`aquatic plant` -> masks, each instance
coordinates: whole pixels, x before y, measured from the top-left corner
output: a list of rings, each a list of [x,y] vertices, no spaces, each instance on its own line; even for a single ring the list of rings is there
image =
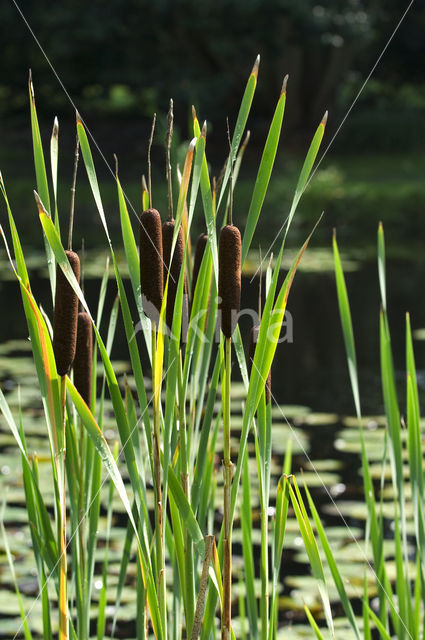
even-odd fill
[[[150,155],[154,126],[148,148],[148,184],[142,192],[143,212],[137,219],[139,251],[126,196],[116,173],[117,193],[124,250],[137,316],[132,315],[132,302],[123,282],[122,267],[113,246],[86,129],[78,113],[76,125],[80,150],[106,239],[118,294],[110,314],[106,340],[100,332],[109,268],[100,287],[96,315],[90,308],[62,240],[60,228],[61,207],[57,199],[58,124],[54,128],[51,141],[53,207],[31,82],[30,103],[37,186],[36,202],[45,243],[53,298],[66,283],[73,295],[77,352],[73,373],[59,363],[49,320],[34,297],[22,247],[2,178],[0,186],[7,207],[14,260],[3,228],[1,234],[21,292],[46,420],[55,501],[53,514],[47,508],[39,482],[38,463],[25,442],[25,419],[16,423],[1,392],[0,405],[21,452],[24,487],[41,599],[44,638],[88,640],[95,632],[98,639],[115,634],[128,570],[135,563],[134,589],[137,605],[135,637],[211,639],[220,627],[223,640],[235,636],[230,612],[235,608],[242,629],[249,623],[249,637],[273,640],[277,636],[279,577],[290,492],[287,479],[292,461],[289,441],[277,493],[274,519],[270,511],[270,483],[272,415],[268,380],[292,283],[309,238],[299,250],[282,284],[279,279],[286,238],[300,198],[308,181],[324,132],[326,117],[319,124],[302,167],[276,259],[269,265],[262,317],[248,367],[237,319],[240,301],[241,269],[250,249],[267,190],[279,142],[285,107],[287,77],[283,83],[262,154],[243,234],[232,223],[233,195],[247,139],[241,144],[256,87],[259,63],[257,58],[243,95],[220,185],[210,177],[205,149],[207,132],[193,109],[193,140],[188,144],[177,195],[172,190],[170,156],[172,121],[170,117],[166,144],[170,218],[162,228],[160,212],[152,208]],[[116,492],[128,519],[114,601],[114,617],[109,610],[109,539]],[[248,435],[254,438],[261,508],[260,597],[256,592],[253,554]],[[245,594],[237,601],[232,597],[231,538],[235,517],[242,520]],[[232,449],[232,358],[236,359],[245,388],[244,411],[236,448]],[[110,480],[105,503],[107,522],[100,595],[93,618],[95,600],[93,587],[105,471]],[[131,366],[132,380],[118,378],[110,357],[120,309]],[[202,207],[207,232],[196,255],[196,267],[193,272],[188,251],[192,221],[197,207]],[[182,340],[186,282],[193,283],[189,324]],[[108,412],[112,414],[119,446],[107,440],[102,428]],[[223,500],[214,456],[223,450]],[[33,635],[23,607],[21,630],[28,639]],[[149,364],[145,372],[138,338],[139,331]],[[95,336],[90,367],[90,333]],[[77,331],[78,301],[82,309]],[[323,603],[328,606],[327,594],[322,590]],[[274,552],[269,559],[269,539]]]

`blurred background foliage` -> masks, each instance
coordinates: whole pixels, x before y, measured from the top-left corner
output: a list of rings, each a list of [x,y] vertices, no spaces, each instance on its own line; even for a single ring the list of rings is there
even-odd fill
[[[407,0],[327,0],[114,0],[20,1],[20,7],[73,100],[84,117],[109,162],[117,151],[128,193],[134,196],[138,209],[140,176],[145,170],[146,146],[152,113],[160,115],[154,157],[163,172],[163,137],[169,97],[175,98],[176,143],[190,137],[191,104],[196,105],[200,118],[209,122],[208,156],[215,174],[220,172],[226,148],[225,117],[234,123],[245,83],[257,52],[261,54],[259,83],[249,124],[253,134],[239,188],[240,202],[248,207],[252,180],[284,74],[289,73],[288,96],[278,173],[269,195],[271,218],[263,234],[273,237],[289,202],[303,152],[326,108],[331,111],[324,145],[325,149],[408,5]],[[415,2],[335,140],[300,211],[300,226],[317,218],[323,208],[328,213],[322,226],[328,243],[330,227],[335,224],[350,227],[361,218],[373,230],[381,216],[390,221],[387,231],[390,235],[425,233],[425,189],[419,168],[424,159],[425,119],[425,80],[423,70],[425,55],[425,5]],[[66,180],[71,178],[74,110],[11,0],[0,3],[1,72],[0,79],[0,116],[2,125],[1,168],[11,168],[13,184],[8,186],[23,206],[27,201],[22,197],[23,166],[28,165],[27,179],[32,179],[27,82],[28,69],[32,67],[41,126],[47,143],[55,113],[61,121],[61,150],[68,159]],[[99,166],[100,174],[106,178],[108,169]],[[401,220],[402,210],[413,213]]]

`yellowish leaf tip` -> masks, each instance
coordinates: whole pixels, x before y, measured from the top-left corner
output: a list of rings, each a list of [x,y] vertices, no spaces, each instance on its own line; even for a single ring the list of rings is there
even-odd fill
[[[42,213],[43,213],[48,216],[49,215],[44,206],[36,190],[33,191],[39,214]]]
[[[259,66],[260,62],[260,54],[258,54],[253,66],[251,74],[252,75],[257,79],[258,75]]]
[[[205,120],[203,125],[202,128],[201,133],[202,137],[206,137],[207,129],[207,121]]]
[[[77,125],[79,124],[83,125],[81,117],[77,109],[76,111],[76,121]]]
[[[321,125],[322,123],[323,127],[325,127],[327,122],[328,116],[328,111],[327,109],[321,121]]]
[[[116,154],[114,152],[113,156],[115,163],[115,173],[117,179],[118,177],[118,158]]]
[[[286,74],[283,80],[281,92],[281,95],[286,94],[287,83],[290,75]]]
[[[142,189],[147,192],[148,191],[146,181],[145,175],[142,175]]]
[[[245,152],[244,151],[249,142],[251,133],[250,130],[247,130],[244,141],[243,142],[241,148],[241,152]]]
[[[196,120],[197,119],[197,115],[196,110],[193,104],[192,107],[192,116],[193,120]]]
[[[410,320],[410,312],[407,311],[406,314],[406,318],[409,322]]]
[[[381,233],[383,230],[383,225],[382,221],[379,221],[379,223],[378,228]]]

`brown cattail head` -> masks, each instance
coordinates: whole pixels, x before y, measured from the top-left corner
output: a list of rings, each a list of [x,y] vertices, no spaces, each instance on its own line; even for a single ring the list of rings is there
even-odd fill
[[[221,230],[219,242],[219,276],[218,293],[220,298],[221,322],[222,331],[226,338],[231,338],[237,323],[237,319],[240,309],[241,279],[241,238],[239,230],[235,225],[227,225]]]
[[[192,280],[192,300],[193,300],[195,292],[196,285],[202,261],[204,254],[208,241],[208,235],[205,233],[201,233],[197,240],[194,260]]]
[[[184,260],[184,236],[182,227],[180,226],[178,231],[177,238],[172,260],[170,266],[172,243],[175,226],[175,220],[170,220],[165,222],[162,228],[162,235],[164,258],[164,288],[169,270],[170,274],[168,284],[167,304],[166,313],[166,322],[167,326],[171,331],[174,312],[175,302],[179,279]],[[184,290],[182,316],[182,324],[187,325],[187,306],[186,283],[184,283]]]
[[[74,377],[74,383],[76,387],[86,404],[90,406],[92,382],[92,360],[93,350],[92,325],[90,317],[88,313],[83,311],[78,313],[77,334],[76,351],[73,365]]]
[[[74,360],[76,346],[78,307],[78,298],[65,276],[59,265],[57,265],[56,278],[56,287],[54,317],[53,340],[53,347],[58,374],[62,376],[67,374]],[[80,279],[80,261],[78,256],[74,251],[67,250],[66,254],[78,283]]]
[[[140,221],[140,267],[141,293],[144,304],[144,310],[147,316],[153,321],[157,320],[157,315],[152,307],[153,306],[159,315],[161,307],[163,295],[163,257],[162,244],[161,221],[159,213],[156,209],[147,209],[141,214]]]
[[[251,373],[255,352],[256,346],[258,339],[260,329],[260,325],[256,325],[251,328],[249,343],[249,361],[248,365],[249,375],[251,375]],[[269,370],[267,378],[265,384],[265,396],[266,404],[270,402],[271,398],[271,370]]]

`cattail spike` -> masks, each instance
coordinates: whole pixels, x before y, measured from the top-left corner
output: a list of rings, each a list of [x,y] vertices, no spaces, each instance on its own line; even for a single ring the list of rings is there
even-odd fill
[[[93,337],[91,318],[88,313],[83,311],[78,313],[76,350],[73,366],[74,376],[74,384],[85,402],[89,407],[91,400],[92,378]]]
[[[204,254],[208,241],[208,235],[205,233],[201,233],[197,240],[195,251],[192,280],[192,301],[194,297],[196,285],[199,274],[199,272]]]
[[[184,259],[184,236],[182,227],[180,226],[178,231],[176,243],[172,259],[171,256],[172,243],[175,226],[175,220],[167,220],[162,227],[162,234],[164,261],[164,287],[169,272],[167,303],[166,314],[166,321],[167,327],[171,330],[173,321],[175,302],[180,274]],[[186,282],[184,284],[184,304],[182,312],[184,316],[187,310]]]
[[[78,298],[59,265],[57,265],[56,278],[56,285],[53,338],[53,347],[58,375],[63,376],[67,374],[73,362],[75,355],[77,332],[78,304]],[[66,254],[71,267],[78,283],[80,279],[80,261],[78,256],[75,252],[67,250]]]
[[[142,214],[140,218],[140,268],[141,290],[145,313],[152,321],[156,321],[161,308],[163,293],[163,261],[162,238],[161,219],[157,209],[147,209]]]
[[[241,279],[241,238],[239,230],[235,225],[227,225],[221,230],[219,242],[219,280],[218,291],[220,299],[221,321],[222,330],[225,337],[230,339],[237,324],[237,319],[240,309]]]

